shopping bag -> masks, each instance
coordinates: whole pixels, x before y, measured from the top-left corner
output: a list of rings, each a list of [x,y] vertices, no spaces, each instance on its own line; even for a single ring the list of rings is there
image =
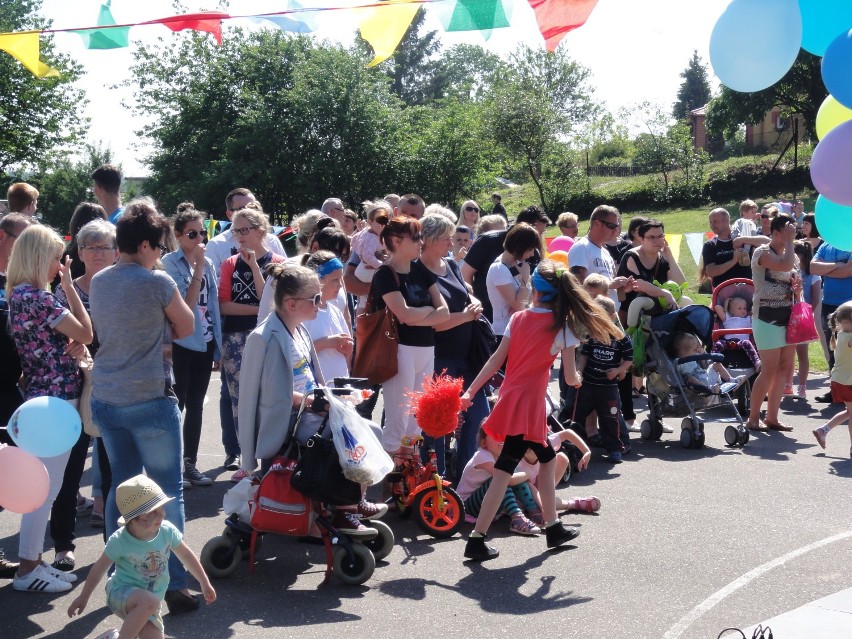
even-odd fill
[[[270,469],[261,481],[254,498],[250,501],[251,511],[251,527],[258,531],[297,536],[307,536],[311,521],[311,499],[292,486],[292,479],[297,464],[296,460],[278,456],[274,461]]]
[[[332,433],[332,437],[342,471],[345,477],[361,485],[366,486],[377,484],[393,469],[393,460],[384,450],[380,442],[374,433],[369,421],[360,416],[351,404],[338,398],[331,393],[326,393],[329,404],[329,418],[328,423]]]
[[[229,515],[237,514],[242,521],[247,522],[251,521],[251,514],[249,502],[254,499],[258,486],[251,478],[244,478],[226,492],[223,498],[223,511]]]
[[[800,300],[793,305],[791,312],[789,321],[786,328],[786,340],[787,344],[799,344],[817,340],[819,339],[816,328],[812,308],[810,304]]]

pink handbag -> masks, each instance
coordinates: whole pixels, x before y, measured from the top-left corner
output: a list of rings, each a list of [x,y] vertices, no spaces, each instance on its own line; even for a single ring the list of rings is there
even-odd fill
[[[819,339],[811,305],[800,299],[793,304],[789,322],[786,328],[786,340],[787,344],[799,344],[814,341]]]

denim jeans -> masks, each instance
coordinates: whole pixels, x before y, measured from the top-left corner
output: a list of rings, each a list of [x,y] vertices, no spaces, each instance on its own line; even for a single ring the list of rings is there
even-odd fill
[[[117,519],[120,515],[115,498],[115,489],[121,483],[144,472],[159,485],[167,496],[176,498],[165,505],[165,518],[183,532],[184,528],[184,505],[182,483],[183,466],[180,415],[175,398],[161,397],[128,405],[109,404],[93,398],[92,407],[93,419],[101,430],[103,443],[107,452],[112,472],[112,483],[105,507],[105,526],[107,537],[118,529]],[[169,560],[170,590],[179,590],[187,587],[186,570],[173,552]]]

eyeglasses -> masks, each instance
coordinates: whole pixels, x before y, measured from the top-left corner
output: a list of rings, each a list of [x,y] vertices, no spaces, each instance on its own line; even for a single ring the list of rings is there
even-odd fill
[[[115,246],[85,246],[80,248],[83,250],[86,250],[92,253],[104,253],[111,252],[115,250]]]
[[[322,293],[318,293],[312,297],[308,298],[303,298],[297,297],[289,298],[299,301],[311,301],[314,307],[319,307],[322,301]]]
[[[247,227],[236,229],[238,228],[232,228],[231,231],[232,235],[236,237],[238,235],[244,236],[248,235],[250,231],[259,228],[255,226],[251,226]]]
[[[161,256],[166,254],[169,250],[168,247],[161,244],[154,244],[153,247],[159,249],[161,254]]]
[[[193,240],[197,238],[199,235],[203,235],[204,231],[191,230],[191,231],[186,232],[185,234],[188,238]]]
[[[616,223],[607,222],[602,220],[598,220],[600,223],[606,227],[611,230],[615,230],[620,227],[620,224]]]
[[[480,209],[478,207],[472,206],[466,206],[465,209],[465,211],[472,211],[478,213],[480,212]]]
[[[772,216],[768,214],[760,214],[760,217],[763,219],[770,219]]]

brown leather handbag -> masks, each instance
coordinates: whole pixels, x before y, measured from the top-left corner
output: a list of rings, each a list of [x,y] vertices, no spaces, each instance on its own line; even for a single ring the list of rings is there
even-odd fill
[[[376,310],[373,287],[370,288],[364,312],[356,317],[356,346],[352,372],[353,376],[368,379],[371,384],[380,384],[395,376],[398,371],[398,348],[399,341],[396,319],[388,307]],[[398,286],[399,280],[397,273],[391,268]]]

